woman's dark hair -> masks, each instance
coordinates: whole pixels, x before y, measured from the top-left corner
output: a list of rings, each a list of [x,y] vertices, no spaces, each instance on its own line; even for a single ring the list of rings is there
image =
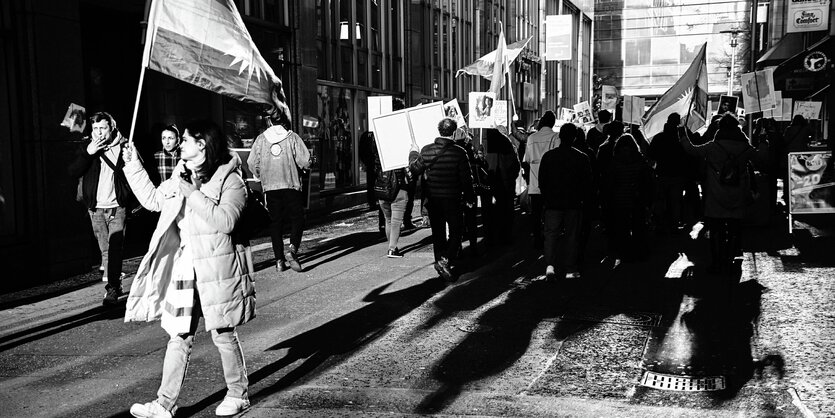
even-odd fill
[[[203,181],[208,181],[219,166],[228,163],[232,157],[230,153],[226,139],[218,125],[211,121],[207,120],[195,120],[186,124],[184,131],[186,131],[197,140],[202,140],[206,143],[205,150],[206,159],[199,172],[199,178]]]
[[[719,121],[719,129],[733,129],[739,125],[739,121],[736,115],[726,113]]]

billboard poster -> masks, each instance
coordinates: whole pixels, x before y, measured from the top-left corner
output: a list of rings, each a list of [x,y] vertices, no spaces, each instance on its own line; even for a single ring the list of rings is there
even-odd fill
[[[444,108],[443,102],[439,101],[421,105],[406,109],[412,134],[412,139],[419,150],[433,142],[439,135],[438,128],[438,124],[446,115]]]
[[[823,31],[829,29],[830,0],[789,0],[786,22],[786,32],[790,33],[795,32],[800,32]]]
[[[545,17],[545,40],[546,46],[545,61],[571,60],[573,57],[573,19],[572,15],[568,14],[566,15],[550,15]]]
[[[789,205],[790,213],[795,214],[824,213],[835,213],[835,169],[833,165],[832,153],[828,151],[809,151],[788,153],[789,180],[788,184],[790,200]]]
[[[374,134],[382,168],[385,171],[406,167],[408,164],[408,156],[413,143],[407,110],[401,110],[391,113],[378,116],[372,119],[372,130]]]

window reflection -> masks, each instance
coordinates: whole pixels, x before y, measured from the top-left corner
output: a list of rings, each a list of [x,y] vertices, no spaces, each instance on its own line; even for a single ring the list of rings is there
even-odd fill
[[[318,115],[321,127],[319,145],[319,153],[320,159],[318,180],[320,189],[325,190],[346,187],[353,185],[354,172],[353,167],[354,160],[353,155],[353,98],[350,89],[326,86],[318,86]]]

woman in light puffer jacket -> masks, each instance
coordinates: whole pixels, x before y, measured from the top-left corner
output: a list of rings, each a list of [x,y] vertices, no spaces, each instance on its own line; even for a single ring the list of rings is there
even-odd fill
[[[211,331],[212,339],[219,350],[227,387],[226,397],[216,410],[217,415],[234,415],[249,407],[247,370],[235,327],[255,318],[255,291],[250,275],[253,270],[250,250],[246,242],[240,242],[234,231],[246,203],[246,190],[241,174],[239,157],[230,151],[218,125],[208,121],[194,121],[186,126],[180,147],[182,160],[175,167],[172,177],[155,188],[137,158],[133,144],[126,156],[125,174],[134,193],[145,209],[161,212],[160,219],[132,284],[127,303],[125,321],[151,321],[161,318],[163,327],[170,336],[163,365],[162,381],[155,400],[144,404],[134,404],[129,411],[136,417],[169,417],[173,415],[184,379],[199,318],[204,317],[206,330]]]

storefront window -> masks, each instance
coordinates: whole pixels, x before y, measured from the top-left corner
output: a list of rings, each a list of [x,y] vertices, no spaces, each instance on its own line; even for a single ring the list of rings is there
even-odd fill
[[[354,111],[354,99],[351,90],[346,88],[325,86],[318,86],[318,117],[320,121],[321,136],[318,144],[319,149],[314,151],[319,157],[318,178],[320,190],[329,190],[352,186],[354,182],[354,146],[355,140],[353,115]]]

